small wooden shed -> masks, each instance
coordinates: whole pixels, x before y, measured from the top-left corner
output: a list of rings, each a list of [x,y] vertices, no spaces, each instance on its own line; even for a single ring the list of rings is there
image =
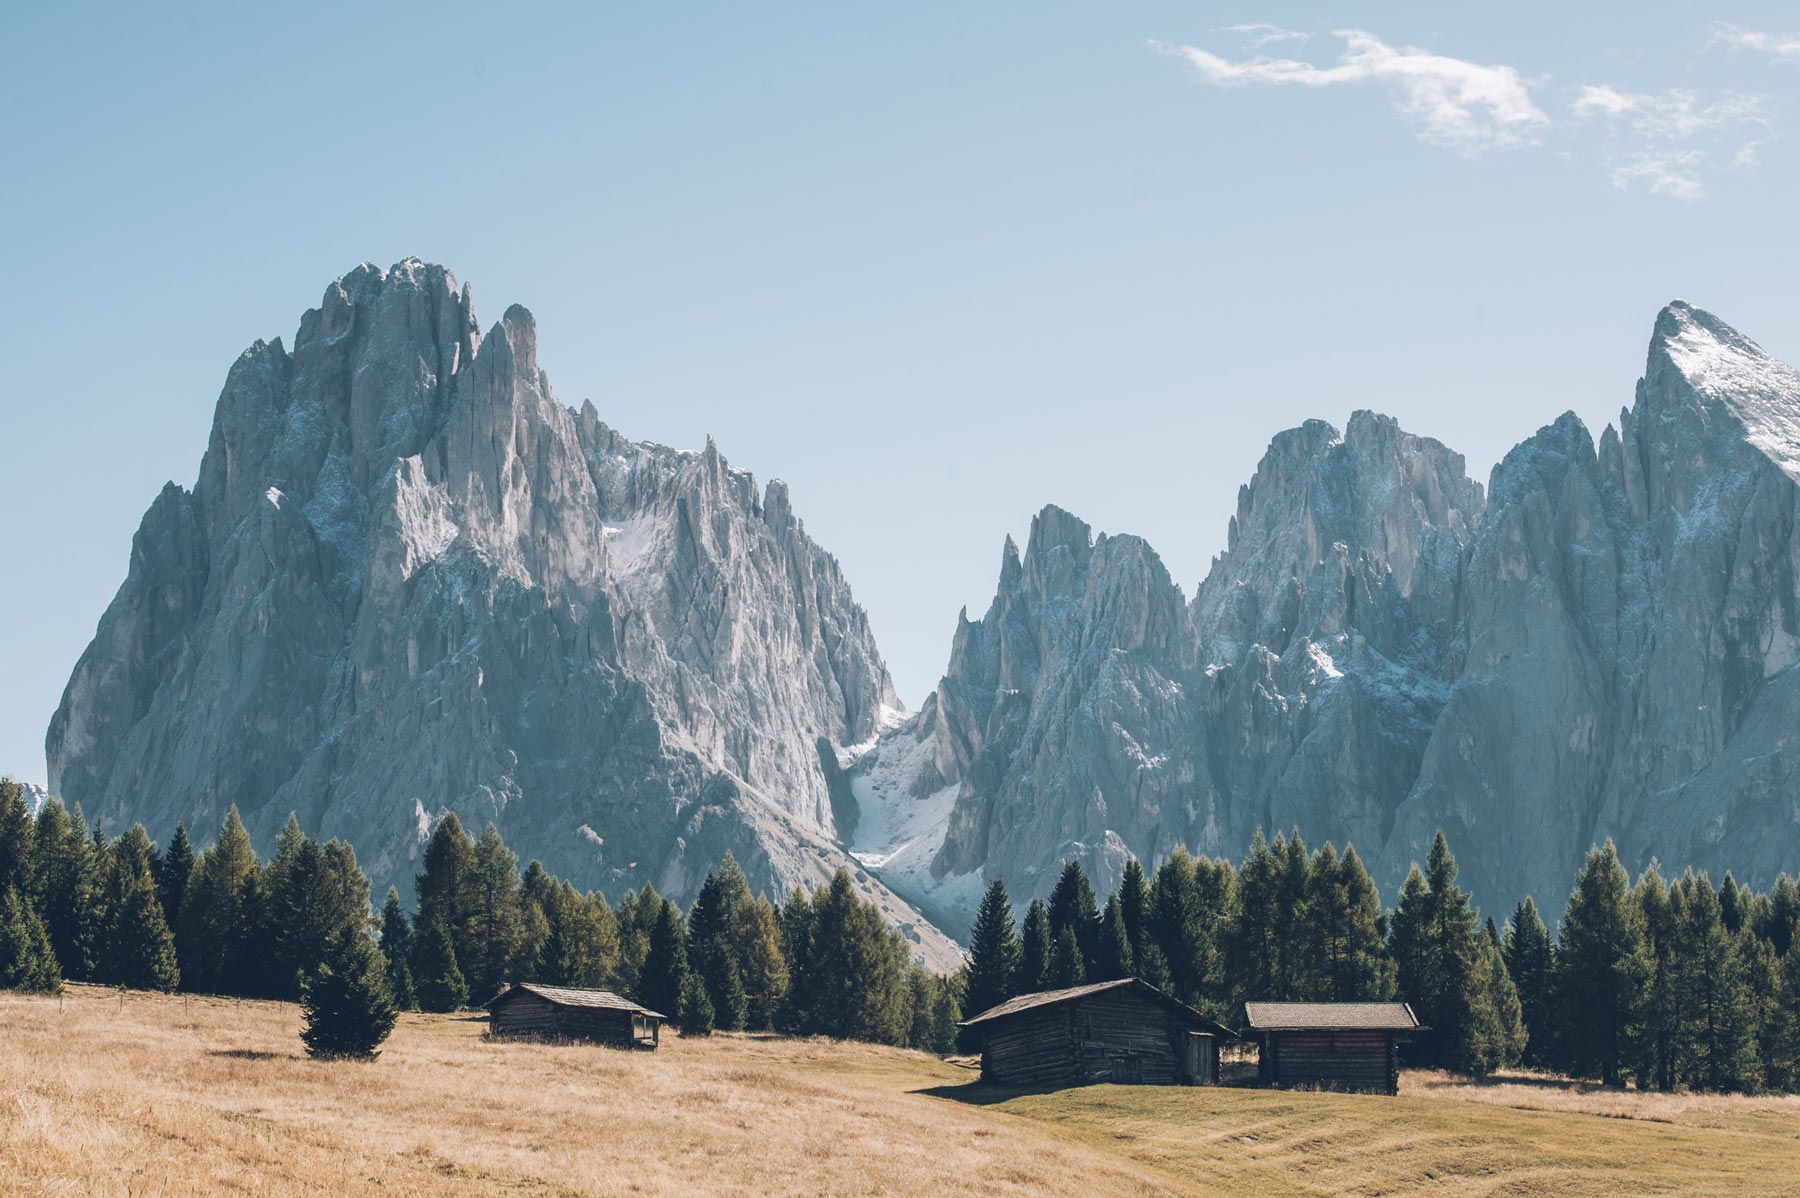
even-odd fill
[[[582,1039],[616,1046],[654,1050],[658,1046],[660,1027],[666,1017],[609,991],[571,988],[517,982],[508,986],[486,1004],[492,1035],[548,1039]]]
[[[1399,1041],[1424,1029],[1408,1004],[1400,1002],[1305,1003],[1278,1002],[1246,1002],[1245,1007],[1250,1035],[1259,1041],[1259,1075],[1266,1084],[1277,1086],[1316,1086],[1330,1089],[1397,1094],[1399,1074]]]
[[[1016,997],[964,1021],[960,1026],[980,1034],[983,1081],[1024,1088],[1053,1088],[1107,1082],[1134,1084],[1216,1084],[1219,1046],[1232,1032],[1139,979],[1129,978]]]

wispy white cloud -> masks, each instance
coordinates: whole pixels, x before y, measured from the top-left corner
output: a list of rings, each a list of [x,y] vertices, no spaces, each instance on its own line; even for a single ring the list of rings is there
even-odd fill
[[[1310,38],[1311,34],[1287,29],[1272,24],[1259,22],[1234,25],[1225,27],[1222,32],[1241,34],[1248,49],[1258,49],[1265,45],[1286,41],[1303,41]]]
[[[1686,140],[1700,133],[1720,131],[1747,124],[1770,125],[1773,114],[1766,96],[1732,93],[1704,105],[1693,90],[1678,88],[1658,94],[1622,92],[1608,85],[1583,85],[1569,110],[1578,121],[1598,116],[1627,122],[1639,136],[1659,140]]]
[[[1531,144],[1549,119],[1533,100],[1530,85],[1510,66],[1481,64],[1413,47],[1393,47],[1363,30],[1343,30],[1333,33],[1346,41],[1344,53],[1329,67],[1302,60],[1259,56],[1233,61],[1196,47],[1151,43],[1160,50],[1186,59],[1208,82],[1218,86],[1294,85],[1317,88],[1349,84],[1373,83],[1388,87],[1400,112],[1421,124],[1421,138],[1472,156],[1488,150]]]
[[[1638,184],[1646,185],[1652,194],[1667,196],[1688,203],[1697,203],[1705,198],[1706,190],[1699,172],[1705,156],[1701,151],[1688,150],[1663,153],[1635,152],[1613,162],[1609,169],[1609,177],[1614,187],[1625,191]]]
[[[1727,134],[1747,126],[1770,127],[1774,113],[1766,96],[1732,93],[1706,103],[1692,90],[1679,88],[1656,94],[1620,91],[1610,85],[1583,85],[1568,109],[1576,123],[1603,118],[1619,147],[1609,161],[1609,176],[1614,186],[1624,190],[1640,184],[1654,193],[1694,204],[1707,196],[1702,173],[1710,161],[1710,148],[1693,144],[1700,140],[1714,145]],[[1757,165],[1757,139],[1741,146],[1728,164],[1733,168]]]
[[[1790,62],[1800,62],[1800,33],[1774,33],[1750,30],[1738,25],[1718,21],[1713,28],[1713,40],[1738,50],[1747,50],[1765,53]]]

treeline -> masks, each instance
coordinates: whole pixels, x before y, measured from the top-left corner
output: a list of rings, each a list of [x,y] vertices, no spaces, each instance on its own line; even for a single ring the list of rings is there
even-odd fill
[[[911,963],[909,943],[860,898],[846,872],[811,893],[796,889],[779,908],[750,892],[742,871],[730,857],[708,876],[687,915],[648,885],[612,906],[599,892],[582,892],[532,862],[523,873],[493,824],[472,840],[452,813],[438,823],[427,844],[410,915],[391,886],[379,916],[371,916],[369,883],[347,842],[308,838],[291,815],[266,863],[258,858],[234,807],[212,846],[197,856],[183,826],[160,853],[139,826],[113,841],[53,799],[30,819],[19,786],[0,782],[0,989],[55,991],[64,980],[340,1005],[339,1022],[382,1025],[381,1007],[449,1011],[484,1002],[510,980],[615,990],[667,1016],[686,1032],[775,1029],[947,1051],[960,1013],[960,979],[934,975]],[[382,994],[353,993],[372,974]]]
[[[1032,900],[1020,926],[1003,882],[991,884],[980,903],[967,966],[946,978],[912,965],[909,945],[840,871],[825,887],[791,893],[779,907],[751,891],[729,857],[707,877],[687,914],[648,886],[613,905],[531,864],[524,873],[492,825],[472,841],[453,814],[440,821],[427,844],[411,913],[391,887],[380,916],[371,916],[368,881],[347,843],[307,838],[291,817],[268,861],[259,861],[234,809],[207,851],[196,855],[183,828],[160,853],[138,826],[114,840],[52,800],[30,819],[17,785],[0,783],[0,988],[50,990],[64,978],[144,988],[303,1000],[312,1034],[330,1051],[333,1022],[383,1030],[383,1006],[445,1011],[484,1001],[510,980],[614,989],[667,1016],[692,1035],[723,1028],[824,1034],[947,1052],[959,1020],[1021,993],[1136,975],[1229,1025],[1241,1028],[1245,1000],[1408,1001],[1430,1030],[1407,1049],[1412,1061],[1480,1075],[1521,1062],[1614,1083],[1721,1090],[1800,1089],[1800,886],[1784,874],[1767,895],[1691,872],[1668,884],[1653,864],[1633,885],[1610,843],[1588,855],[1554,937],[1528,898],[1501,928],[1475,911],[1441,833],[1388,910],[1353,848],[1309,850],[1297,833],[1256,838],[1241,864],[1176,852],[1149,875],[1133,860],[1103,906],[1078,863],[1067,863],[1047,901]]]
[[[1078,863],[1067,862],[1047,902],[1033,899],[1019,928],[1003,883],[994,882],[983,897],[971,939],[966,1010],[973,1015],[1016,994],[1136,975],[1232,1027],[1242,1027],[1245,1001],[1408,1001],[1430,1031],[1407,1047],[1412,1062],[1480,1075],[1521,1063],[1614,1083],[1632,1080],[1645,1087],[1727,1090],[1800,1090],[1800,886],[1784,874],[1768,895],[1752,893],[1728,875],[1716,890],[1702,872],[1667,885],[1653,863],[1633,887],[1610,842],[1588,855],[1554,938],[1530,898],[1519,904],[1503,929],[1482,919],[1457,881],[1457,864],[1440,832],[1423,868],[1412,867],[1395,907],[1387,911],[1353,847],[1339,856],[1329,843],[1310,854],[1297,832],[1268,842],[1259,832],[1241,866],[1176,852],[1149,878],[1135,860],[1127,863],[1120,886],[1102,908]]]

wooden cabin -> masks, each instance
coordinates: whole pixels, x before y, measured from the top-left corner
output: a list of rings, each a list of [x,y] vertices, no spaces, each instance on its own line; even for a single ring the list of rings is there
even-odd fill
[[[1139,979],[1129,978],[1015,997],[959,1024],[981,1037],[981,1078],[987,1082],[1014,1087],[1047,1089],[1106,1082],[1133,1084],[1216,1084],[1219,1074],[1219,1046],[1232,1032]]]
[[[523,1038],[585,1040],[621,1047],[655,1050],[664,1016],[609,991],[567,988],[527,983],[511,984],[487,1003],[491,1035]]]
[[[1424,1030],[1408,1003],[1395,1002],[1314,1003],[1250,1002],[1245,1004],[1249,1036],[1259,1043],[1259,1074],[1264,1083],[1275,1086],[1308,1086],[1337,1090],[1398,1094],[1400,1040]]]

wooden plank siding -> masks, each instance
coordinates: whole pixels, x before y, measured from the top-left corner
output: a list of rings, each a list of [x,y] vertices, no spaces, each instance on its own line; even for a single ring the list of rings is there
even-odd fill
[[[1391,1094],[1397,1093],[1399,1073],[1396,1033],[1379,1030],[1296,1030],[1262,1032],[1261,1069],[1264,1080],[1275,1086],[1317,1086],[1323,1088]]]
[[[583,1040],[623,1047],[633,1047],[639,1044],[632,1011],[560,1005],[523,990],[510,994],[492,1007],[489,1030],[496,1036],[526,1038]],[[656,1030],[652,1028],[645,1033],[648,1038],[647,1047],[654,1047]]]
[[[998,1022],[987,1031],[982,1050],[982,1079],[987,1082],[1022,1088],[1043,1089],[1108,1082],[1132,1084],[1174,1084],[1188,1081],[1187,1044],[1193,1021],[1168,1004],[1132,989],[1113,989],[1055,1005],[1023,1011]],[[1204,1078],[1216,1077],[1217,1038],[1206,1036],[1203,1051],[1209,1055]]]

